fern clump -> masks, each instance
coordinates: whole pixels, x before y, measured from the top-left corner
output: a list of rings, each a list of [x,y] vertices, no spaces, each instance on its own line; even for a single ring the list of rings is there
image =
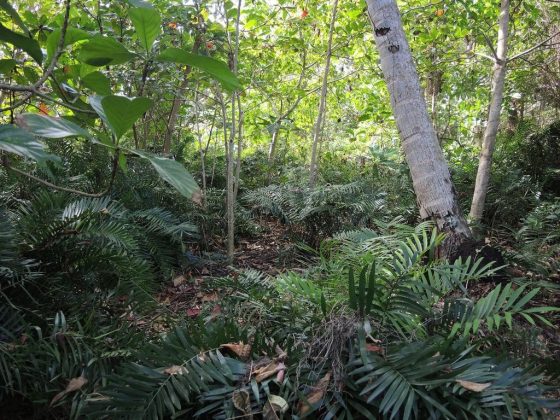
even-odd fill
[[[347,184],[320,186],[314,189],[273,185],[248,192],[244,195],[243,200],[258,212],[278,218],[282,222],[291,226],[294,233],[299,232],[303,233],[303,239],[313,245],[318,246],[322,240],[327,238],[340,231],[353,226],[367,226],[386,209],[385,194],[374,189],[364,182],[355,182]]]

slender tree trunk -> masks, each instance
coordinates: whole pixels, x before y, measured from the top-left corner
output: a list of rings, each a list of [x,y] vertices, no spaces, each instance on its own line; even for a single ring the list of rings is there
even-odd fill
[[[327,88],[328,76],[330,68],[332,53],[332,41],[338,6],[338,0],[333,0],[332,13],[329,30],[327,51],[322,83],[321,93],[318,113],[316,122],[314,127],[312,149],[310,168],[309,186],[313,188],[316,184],[318,169],[318,146],[321,139],[324,122],[324,117],[326,108]]]
[[[282,114],[282,107],[280,108],[280,112],[273,124],[272,136],[268,154],[268,166],[267,183],[270,184],[272,177],[272,171],[276,158],[276,152],[279,134],[280,126],[283,120],[289,117],[293,111],[297,108],[304,95],[300,93],[294,103]],[[299,91],[303,90],[302,88],[305,77],[307,66],[307,51],[304,47],[301,56],[301,71],[295,90]]]
[[[231,128],[227,144],[227,172],[226,179],[227,189],[226,208],[227,230],[227,251],[228,261],[232,264],[234,257],[234,238],[235,224],[234,212],[235,208],[234,195],[234,150],[236,131],[235,125],[236,113],[235,93],[233,93],[231,103],[231,119],[230,126]]]
[[[236,108],[238,92],[233,92],[231,98],[231,112],[230,133],[228,141],[227,154],[227,191],[226,208],[227,230],[227,255],[229,263],[233,263],[234,259],[235,245],[235,196],[234,173],[234,150],[236,133],[236,125],[237,113]],[[233,73],[237,75],[239,45],[240,25],[241,0],[238,0],[237,13],[235,24],[235,38],[230,62],[230,66]]]
[[[268,169],[267,180],[268,184],[270,184],[272,178],[273,164],[274,166],[276,152],[277,142],[279,131],[277,127],[275,127],[272,136],[269,148],[268,157],[268,166],[267,171]]]
[[[241,169],[241,161],[243,146],[243,131],[244,117],[244,113],[241,107],[241,100],[239,95],[237,95],[238,114],[238,118],[237,149],[237,154],[235,166],[234,189],[233,199],[236,203],[239,190]]]
[[[184,77],[179,86],[173,100],[171,110],[168,119],[164,140],[163,149],[163,153],[166,154],[170,153],[171,143],[181,104],[183,100],[183,95],[189,82],[189,76],[192,69],[192,66],[187,66],[184,73]],[[200,41],[199,37],[197,37],[193,46],[192,54],[197,54],[198,52]]]
[[[510,0],[501,0],[498,37],[498,42],[495,61],[493,70],[492,91],[487,125],[484,134],[478,169],[472,203],[470,211],[470,218],[474,221],[478,222],[482,219],[484,208],[491,172],[492,159],[496,141],[500,120],[506,72],[507,56],[507,49]]]
[[[374,28],[376,44],[381,60],[381,67],[390,93],[392,106],[406,159],[409,167],[422,219],[433,219],[439,230],[447,234],[441,250],[444,256],[453,258],[460,249],[461,245],[471,241],[472,234],[458,204],[449,169],[442,152],[433,126],[430,120],[416,69],[402,25],[400,14],[395,0],[366,0],[369,16]]]

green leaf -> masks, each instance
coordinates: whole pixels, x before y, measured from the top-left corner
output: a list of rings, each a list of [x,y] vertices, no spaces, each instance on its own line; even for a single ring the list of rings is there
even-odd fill
[[[88,97],[88,100],[90,105],[95,111],[99,116],[105,125],[109,127],[110,125],[108,121],[107,117],[103,108],[101,102],[104,97],[102,96],[96,95],[92,95]]]
[[[149,52],[155,40],[161,32],[161,17],[157,9],[141,7],[139,8],[134,8],[130,10],[129,15],[135,28],[140,43],[145,50]]]
[[[205,56],[193,54],[178,48],[169,48],[161,53],[156,59],[163,62],[172,62],[192,66],[204,71],[212,76],[221,83],[224,88],[231,91],[241,88],[241,85],[235,74],[232,73],[224,62]]]
[[[92,38],[81,47],[78,54],[79,60],[87,64],[100,67],[100,66],[113,65],[125,63],[132,59],[135,56],[120,43],[110,37],[97,36]]]
[[[94,71],[81,78],[81,82],[83,86],[103,96],[111,94],[111,89],[110,82],[109,78],[102,73],[98,71]]]
[[[105,113],[108,122],[110,127],[117,139],[120,139],[127,131],[131,129],[134,123],[149,109],[153,102],[149,98],[140,97],[132,99],[124,96],[111,95],[105,97],[101,100],[101,104]]]
[[[16,65],[16,61],[12,59],[3,59],[1,60],[0,61],[0,73],[7,75],[9,75],[15,67]]]
[[[190,173],[186,170],[182,164],[174,160],[161,157],[145,152],[136,150],[131,150],[131,152],[143,158],[147,159],[151,163],[162,179],[163,179],[175,188],[179,193],[188,198],[191,198],[195,192],[199,191],[199,188],[196,182]]]
[[[64,41],[64,47],[71,45],[79,41],[90,38],[90,34],[83,30],[75,28],[67,28],[67,29]],[[46,45],[47,49],[47,57],[51,58],[54,54],[60,40],[61,30],[62,29],[58,28],[53,30],[49,36],[48,36]]]
[[[0,24],[0,41],[4,41],[15,46],[17,48],[21,49],[30,55],[38,64],[42,64],[43,59],[43,55],[40,47],[38,42],[33,39],[17,33],[10,30]]]
[[[24,31],[26,35],[29,35],[29,31],[28,29],[15,9],[9,4],[7,0],[0,0],[0,8],[4,10],[20,28]]]
[[[47,138],[86,137],[84,138],[93,139],[90,133],[76,124],[68,120],[61,118],[56,118],[38,114],[33,114],[29,113],[18,116],[17,119],[18,125],[36,136]]]
[[[60,161],[60,157],[44,152],[44,145],[35,139],[33,135],[22,129],[13,125],[0,125],[0,149],[10,153],[14,153],[26,157],[30,158],[38,162],[43,162],[48,160],[55,161]]]
[[[145,8],[153,8],[153,6],[150,2],[143,0],[129,0],[127,1],[132,7]]]

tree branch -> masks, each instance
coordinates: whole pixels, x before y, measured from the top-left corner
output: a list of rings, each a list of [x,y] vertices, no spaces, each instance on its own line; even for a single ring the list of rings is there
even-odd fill
[[[41,87],[53,72],[64,49],[64,45],[68,26],[71,4],[71,0],[65,0],[65,11],[63,23],[61,29],[60,38],[56,48],[55,52],[49,65],[40,78],[32,85],[26,86],[22,85],[0,84],[0,90],[5,90],[17,92],[29,92],[26,96],[9,107],[0,109],[0,112],[8,111],[17,108],[26,102],[34,94],[38,94],[38,92]]]
[[[118,166],[119,149],[116,149],[112,164],[112,169],[111,178],[109,184],[105,190],[99,193],[89,193],[71,188],[58,186],[52,183],[30,174],[12,166],[9,162],[7,157],[3,155],[2,164],[5,168],[25,177],[55,190],[67,192],[87,197],[98,198],[104,196],[109,193],[116,177],[116,173]]]
[[[546,46],[545,44],[556,36],[560,34],[560,30],[543,41],[528,49],[508,59],[507,62],[512,61],[525,55],[529,54],[537,49],[541,47]]]

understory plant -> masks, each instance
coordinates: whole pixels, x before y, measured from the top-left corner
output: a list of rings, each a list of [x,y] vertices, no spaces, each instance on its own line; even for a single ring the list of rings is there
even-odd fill
[[[556,402],[546,398],[548,374],[545,369],[509,354],[490,352],[487,346],[495,338],[527,325],[552,326],[543,316],[557,308],[530,305],[540,289],[511,283],[494,285],[481,296],[471,294],[472,286],[498,269],[480,261],[457,261],[452,264],[435,258],[433,252],[443,238],[426,227],[417,232],[390,239],[396,246],[370,246],[369,262],[350,261],[337,286],[292,273],[272,279],[256,272],[248,272],[237,277],[216,279],[207,286],[221,294],[220,311],[208,310],[197,319],[178,326],[135,353],[132,359],[119,365],[94,392],[86,393],[82,414],[94,418],[227,418],[260,416],[268,418],[547,418],[558,407]]]

